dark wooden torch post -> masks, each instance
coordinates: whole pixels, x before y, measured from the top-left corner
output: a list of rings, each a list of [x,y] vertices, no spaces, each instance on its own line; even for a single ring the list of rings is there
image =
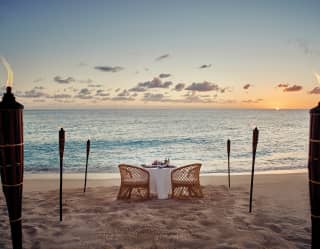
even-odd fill
[[[311,211],[312,233],[312,249],[316,249],[320,248],[320,162],[320,105],[320,101],[318,106],[310,110],[310,129],[309,152],[308,168],[309,176],[309,183],[310,199]]]
[[[15,98],[11,91],[11,87],[8,86],[2,100],[0,103],[0,166],[2,186],[7,205],[11,229],[11,233],[13,249],[22,249],[22,231],[21,218],[23,187],[24,159],[23,132],[23,105],[15,101]]]
[[[252,151],[252,166],[251,179],[250,192],[250,196],[249,211],[251,214],[252,210],[252,202],[253,190],[254,172],[255,164],[256,152],[258,141],[259,131],[256,126],[256,128],[253,131]]]
[[[230,151],[231,143],[229,139],[227,141],[227,147],[228,161],[228,180],[229,190],[230,188]]]
[[[86,163],[85,176],[84,189],[84,193],[86,190],[87,176],[88,162],[90,150],[90,141],[88,138],[86,146]]]
[[[65,132],[63,128],[61,128],[59,132],[59,147],[60,165],[60,199],[60,221],[62,221],[62,190],[63,166],[63,158],[64,152],[65,136]]]

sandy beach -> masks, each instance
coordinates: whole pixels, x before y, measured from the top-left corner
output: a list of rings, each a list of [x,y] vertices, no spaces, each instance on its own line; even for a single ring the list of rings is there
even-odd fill
[[[248,213],[250,175],[231,176],[231,190],[227,188],[227,176],[206,175],[201,177],[205,197],[201,199],[187,200],[175,200],[121,201],[115,200],[120,182],[116,175],[89,175],[88,188],[86,194],[82,190],[83,182],[82,175],[73,174],[66,174],[64,180],[64,220],[59,223],[58,202],[58,180],[57,175],[44,174],[26,174],[24,182],[23,215],[23,232],[24,248],[50,248],[54,249],[71,248],[117,248],[137,249],[154,248],[164,249],[185,248],[204,248],[213,249],[250,248],[254,249],[261,248],[310,248],[310,214],[307,172],[286,174],[259,174],[255,176],[253,213]],[[7,249],[11,248],[8,217],[2,191],[0,197],[0,248]]]

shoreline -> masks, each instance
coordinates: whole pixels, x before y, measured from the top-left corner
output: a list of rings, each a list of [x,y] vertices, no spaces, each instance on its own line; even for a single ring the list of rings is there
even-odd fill
[[[31,192],[35,191],[40,192],[55,190],[59,189],[59,174],[54,174],[50,173],[46,174],[36,173],[34,174],[25,174],[24,181],[24,192]],[[293,171],[259,172],[256,173],[254,179],[254,184],[275,184],[293,178],[297,178],[307,182],[307,170],[291,170]],[[120,186],[120,173],[91,173],[93,174],[88,173],[87,180],[87,188],[108,187]],[[63,189],[79,189],[83,188],[84,182],[84,173],[65,173],[63,176]],[[205,186],[212,185],[216,186],[221,185],[227,186],[228,182],[227,178],[227,174],[201,174],[200,179],[201,185]],[[251,174],[231,174],[231,186],[249,186],[251,177]]]
[[[255,171],[255,175],[272,175],[293,174],[306,173],[308,172],[307,168],[305,169],[299,169],[283,170],[281,169],[277,170]],[[51,173],[35,172],[25,172],[24,174],[24,178],[27,179],[58,179],[59,177],[59,172],[55,173],[49,172]],[[98,172],[91,173],[89,171],[87,177],[91,179],[120,179],[120,174],[119,172],[115,173],[96,173]],[[70,179],[82,179],[84,176],[84,172],[82,173],[78,172],[76,173],[67,172],[63,173],[63,178]],[[225,173],[200,173],[200,176],[226,176],[229,174]],[[242,176],[251,175],[251,172],[236,172],[229,175],[234,176]]]

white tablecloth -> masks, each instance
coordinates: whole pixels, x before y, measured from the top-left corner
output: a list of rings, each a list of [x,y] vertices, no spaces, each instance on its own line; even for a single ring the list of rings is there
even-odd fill
[[[157,195],[158,199],[168,199],[169,192],[170,194],[171,192],[171,171],[175,168],[149,168],[145,169],[148,170],[150,174],[150,192]]]

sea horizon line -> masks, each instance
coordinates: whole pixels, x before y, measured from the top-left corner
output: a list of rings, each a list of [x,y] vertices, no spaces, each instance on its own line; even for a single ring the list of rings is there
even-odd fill
[[[158,110],[202,110],[229,111],[246,110],[251,111],[251,110],[272,111],[307,111],[310,109],[309,108],[282,108],[278,109],[274,108],[217,108],[195,107],[158,107],[154,108],[144,107],[105,107],[101,108],[97,107],[93,107],[93,108],[88,107],[86,108],[25,108],[25,110],[30,111],[76,111],[97,110],[151,110],[149,111]]]

